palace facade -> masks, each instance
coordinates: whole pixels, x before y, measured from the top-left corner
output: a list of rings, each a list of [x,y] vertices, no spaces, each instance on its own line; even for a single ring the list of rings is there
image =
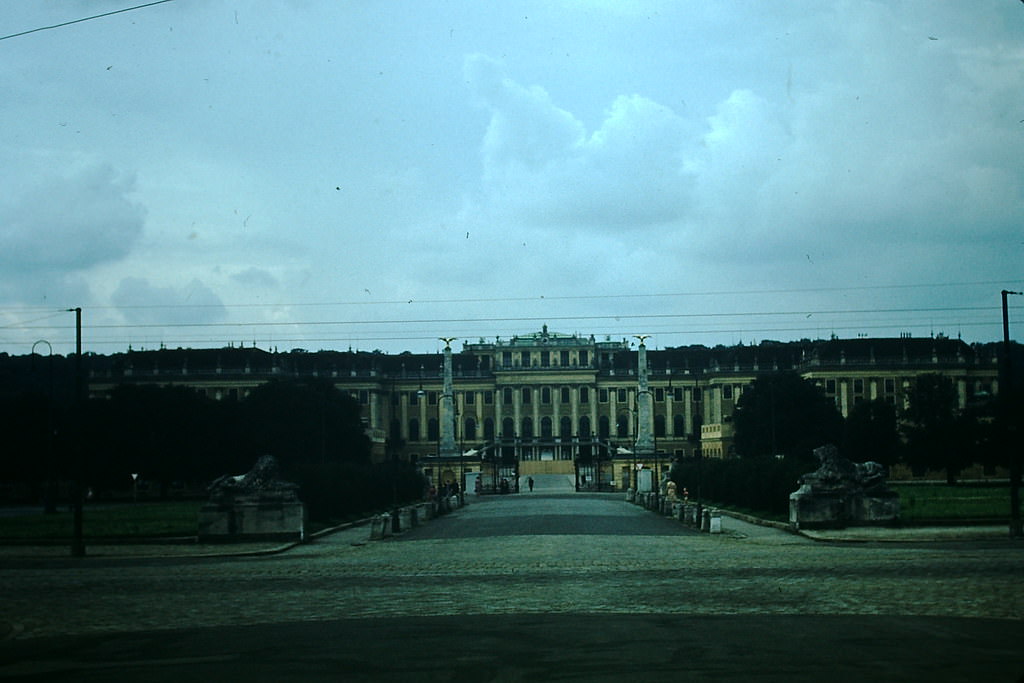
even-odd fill
[[[720,458],[734,454],[732,414],[743,391],[761,374],[791,369],[819,386],[844,416],[860,401],[883,399],[902,409],[917,375],[939,372],[954,380],[961,408],[975,399],[998,392],[997,344],[972,346],[953,338],[886,338],[762,343],[755,346],[708,347],[694,346],[646,351],[646,373],[638,368],[640,338],[616,340],[550,332],[545,325],[541,331],[512,338],[463,342],[461,350],[429,354],[362,352],[274,352],[253,348],[191,349],[139,351],[90,358],[89,393],[98,397],[121,383],[185,384],[221,400],[242,398],[254,387],[273,378],[325,377],[359,401],[376,459],[395,458],[417,462],[435,483],[479,473],[485,487],[497,487],[503,478],[514,486],[521,475],[572,474],[581,488],[628,488],[636,471],[651,470],[656,481],[675,458],[697,455]]]

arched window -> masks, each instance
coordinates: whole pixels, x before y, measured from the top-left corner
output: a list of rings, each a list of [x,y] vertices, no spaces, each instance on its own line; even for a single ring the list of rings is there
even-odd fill
[[[625,413],[620,413],[617,418],[616,425],[616,437],[627,437],[629,432],[629,416]]]
[[[582,416],[579,421],[579,430],[578,435],[582,438],[591,436],[591,425],[590,420],[588,416]]]
[[[521,428],[521,437],[525,439],[529,439],[533,438],[533,427],[532,418],[528,417],[524,417],[522,421]]]
[[[685,436],[685,419],[684,415],[678,414],[673,417],[673,435],[678,438]]]
[[[501,436],[504,438],[513,438],[515,434],[514,421],[511,417],[503,418],[502,425],[502,432]]]
[[[654,436],[660,438],[666,436],[666,420],[664,415],[656,415],[654,419]]]
[[[408,437],[410,441],[420,441],[420,431],[419,422],[417,418],[410,418],[408,426]]]
[[[489,441],[494,439],[495,436],[494,421],[492,417],[485,418],[483,427],[484,431],[484,439]]]
[[[477,438],[476,433],[476,423],[475,419],[471,418],[466,418],[464,425],[464,438],[468,440],[474,440]]]
[[[546,416],[541,419],[541,437],[546,439],[550,439],[553,435],[552,430],[552,421],[550,417]]]
[[[567,416],[563,416],[560,420],[560,429],[559,427],[560,437],[564,440],[570,440],[572,435],[572,427],[571,418]]]
[[[439,424],[437,418],[430,418],[428,422],[428,440],[432,441],[436,441],[439,437]]]
[[[600,438],[605,439],[610,436],[610,421],[607,415],[603,415],[599,418],[599,422],[598,433]]]

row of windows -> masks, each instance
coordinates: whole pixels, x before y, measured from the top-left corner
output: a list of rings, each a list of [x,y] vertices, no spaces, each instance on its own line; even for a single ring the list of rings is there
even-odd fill
[[[551,387],[542,387],[538,390],[532,387],[521,387],[519,391],[522,404],[530,404],[537,393],[542,404],[550,404],[555,395]],[[599,403],[607,403],[613,395],[617,402],[624,403],[633,398],[637,390],[622,388],[615,389],[601,388],[597,390]],[[684,391],[682,387],[665,388],[657,387],[652,391],[655,402],[664,402],[667,396],[676,401],[684,401]],[[421,396],[425,397],[429,405],[437,405],[439,397],[439,392],[433,390],[408,392],[408,405],[417,405]],[[494,401],[494,391],[485,390],[480,392],[470,391],[461,392],[466,405],[474,405],[479,392],[485,405],[492,405]],[[889,396],[895,394],[897,389],[897,379],[892,377],[882,378],[882,393]],[[864,378],[854,378],[851,383],[853,395],[864,395],[867,386]],[[559,387],[557,395],[561,403],[567,404],[571,403],[572,387]],[[838,379],[828,378],[824,380],[825,394],[834,395],[838,392]],[[734,385],[725,384],[721,386],[722,400],[733,400],[736,394]],[[502,390],[502,399],[505,404],[513,404],[515,388],[505,386]],[[579,402],[586,405],[590,400],[590,387],[578,387]],[[369,400],[369,391],[360,390],[352,395],[363,405],[367,405]],[[695,402],[702,402],[702,389],[694,386],[691,390],[691,399]],[[975,388],[977,392],[990,392],[990,386],[985,385]],[[398,394],[394,394],[394,404],[398,404]]]
[[[571,404],[573,388],[569,387],[561,387],[555,390],[551,387],[544,386],[537,389],[530,387],[521,387],[518,391],[522,404],[531,404],[537,395],[541,404],[550,404],[556,396],[562,404]],[[597,390],[599,403],[607,403],[613,398],[619,403],[625,403],[636,395],[636,390],[623,388],[613,389],[601,388]],[[655,402],[663,402],[668,398],[677,401],[684,401],[684,391],[682,387],[669,388],[657,387],[653,392]],[[408,405],[418,405],[421,398],[425,399],[428,405],[437,405],[441,394],[435,390],[408,392]],[[482,400],[485,405],[492,405],[494,401],[494,391],[486,390],[481,392],[469,391],[460,392],[466,405],[475,405],[478,393],[482,394]],[[508,406],[514,402],[516,389],[505,386],[502,390],[502,402]],[[590,387],[578,387],[578,403],[585,404],[590,403],[591,391]],[[702,399],[702,392],[700,388],[692,388],[691,393],[692,400],[699,403]],[[366,390],[360,390],[357,397],[364,406],[368,401]],[[732,387],[727,385],[723,390],[723,399],[732,399]],[[399,394],[393,394],[393,404],[398,406]]]
[[[569,350],[554,352],[547,350],[543,350],[534,355],[529,351],[514,352],[510,351],[503,351],[501,357],[501,364],[505,367],[553,367],[553,361],[557,359],[557,365],[563,367],[569,367],[573,361]],[[583,367],[589,366],[590,359],[588,350],[579,350],[577,354],[576,365]]]
[[[892,395],[896,393],[897,379],[889,377],[883,379],[882,385],[884,394]],[[865,380],[862,378],[854,378],[852,381],[852,390],[855,395],[863,395],[865,391]],[[825,379],[825,390],[826,394],[833,395],[837,393],[837,380],[833,378]]]
[[[537,437],[547,439],[555,437],[553,420],[549,417],[541,417],[539,433],[535,433],[533,418],[528,417],[521,419],[518,434],[515,428],[515,421],[511,418],[503,418],[501,436],[505,438],[519,437],[525,439]],[[622,413],[615,420],[615,436],[621,438],[630,436],[630,415]],[[476,419],[468,418],[464,421],[462,438],[471,441],[478,439],[478,427]],[[572,420],[568,417],[563,417],[559,420],[557,437],[569,441],[574,435],[572,429]],[[654,419],[654,437],[659,438],[667,436],[666,427],[667,423],[665,415],[657,415]],[[579,420],[576,436],[588,437],[593,435],[590,418],[584,415]],[[598,421],[598,438],[607,438],[611,437],[611,420],[606,416],[601,416]],[[496,437],[494,420],[489,417],[483,420],[482,439],[491,441]],[[408,423],[408,440],[417,441],[421,440],[420,421],[413,417]],[[439,440],[439,422],[435,417],[427,421],[427,440]],[[673,420],[674,434],[680,437],[686,434],[686,424],[683,415],[676,415]],[[392,431],[397,437],[398,421],[392,421]]]

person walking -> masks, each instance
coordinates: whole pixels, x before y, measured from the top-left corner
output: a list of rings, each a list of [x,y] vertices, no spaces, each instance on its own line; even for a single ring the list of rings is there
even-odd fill
[[[534,481],[532,477],[528,477],[528,481],[527,481],[530,493],[531,492],[533,492],[534,488]]]

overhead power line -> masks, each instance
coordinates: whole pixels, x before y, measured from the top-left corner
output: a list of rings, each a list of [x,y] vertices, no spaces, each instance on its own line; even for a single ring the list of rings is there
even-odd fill
[[[55,29],[71,25],[109,16],[141,9],[174,1],[172,0],[154,0],[156,1],[144,4],[103,13],[78,19],[68,21],[52,25],[40,27],[4,36],[0,36],[0,40],[5,40],[38,32]]]
[[[90,329],[131,329],[234,328],[303,327],[432,324],[542,322],[647,320],[701,318],[735,318],[797,316],[872,315],[892,313],[989,312],[988,307],[936,307],[926,308],[804,310],[777,312],[759,311],[706,313],[625,314],[554,316],[523,316],[519,317],[497,316],[491,317],[364,320],[257,321],[241,322],[149,323],[102,323],[91,325]],[[23,325],[20,329],[33,329]]]
[[[429,299],[421,298],[374,299],[313,302],[243,303],[237,304],[172,304],[121,306],[93,306],[91,310],[139,310],[224,308],[229,309],[254,308],[307,308],[314,307],[445,304],[584,301],[591,300],[660,299],[682,297],[776,295],[784,294],[882,290],[929,289],[954,287],[1010,285],[1024,284],[1024,281],[1013,281],[999,280],[966,282],[852,286],[832,287],[698,291],[657,293],[602,294],[551,296],[540,294],[530,296],[504,297],[433,298]]]
[[[318,343],[361,344],[391,342],[436,342],[440,332],[416,334],[390,334],[386,332],[331,336],[301,336],[293,334],[248,340],[264,345],[289,344],[301,345]],[[766,334],[791,333],[805,335],[820,332],[820,328],[805,326],[782,326],[778,327],[704,329],[680,329],[658,330],[656,336],[683,335],[690,337],[721,334],[752,335],[762,339]],[[91,347],[108,346],[123,347],[128,345],[165,344],[169,345],[212,344],[222,345],[239,339],[226,339],[222,337],[183,337],[166,338],[162,336],[128,338],[119,336],[104,338],[90,337],[89,343]],[[828,326],[828,332],[865,332],[876,329],[890,329],[891,325],[851,325],[847,326]],[[598,338],[609,336],[613,338],[628,335],[625,330],[594,330],[593,335]],[[928,323],[901,325],[903,330],[929,330],[932,326]],[[997,325],[998,321],[958,324],[963,328]],[[480,333],[471,331],[455,337],[470,340],[480,338]],[[54,343],[64,343],[69,340],[57,339]],[[504,336],[512,336],[514,332],[507,332]]]

